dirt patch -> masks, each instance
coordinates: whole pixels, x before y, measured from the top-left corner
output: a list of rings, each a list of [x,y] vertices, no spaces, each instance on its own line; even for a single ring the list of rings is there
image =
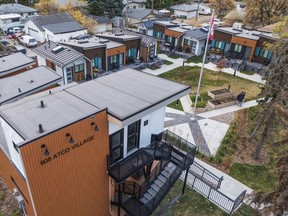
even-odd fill
[[[210,119],[230,125],[233,121],[235,117],[236,113],[237,112],[232,112],[228,113],[225,114],[212,117]]]
[[[6,184],[0,176],[0,216],[18,216],[22,215],[19,210],[19,206],[14,196]]]

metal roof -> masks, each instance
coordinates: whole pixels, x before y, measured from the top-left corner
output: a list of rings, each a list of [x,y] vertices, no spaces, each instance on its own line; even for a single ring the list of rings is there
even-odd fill
[[[146,46],[150,46],[152,44],[157,42],[158,41],[151,36],[145,35],[138,32],[136,32],[125,29],[116,28],[114,31],[114,33],[122,33],[126,35],[133,35],[141,37],[141,45]]]
[[[176,10],[189,12],[190,11],[197,11],[197,5],[181,4],[177,5],[175,5],[170,7],[171,9]]]
[[[35,68],[10,77],[0,79],[0,105],[17,100],[21,97],[27,96],[27,94],[31,94],[35,92],[35,91],[39,91],[58,82],[62,80],[62,77],[50,69],[44,66],[39,67]],[[21,92],[18,92],[20,88]]]
[[[198,40],[203,40],[207,38],[208,31],[206,31],[202,29],[192,29],[194,30],[189,30],[186,32],[184,33]]]
[[[1,4],[0,7],[0,14],[10,14],[14,13],[18,14],[25,13],[33,12],[37,12],[39,11],[35,9],[27,6],[16,3],[11,3],[13,4]]]
[[[0,58],[0,77],[5,75],[16,71],[26,67],[35,63],[35,61],[24,54],[20,52],[19,52],[6,56]]]
[[[65,33],[79,31],[87,29],[87,28],[82,26],[78,23],[75,21],[71,21],[73,22],[66,22],[51,24],[44,25],[42,26],[43,28],[48,30],[55,34]]]
[[[85,15],[88,17],[93,19],[97,21],[97,23],[104,23],[108,24],[112,22],[111,21],[109,18],[101,16],[91,15]]]
[[[67,65],[79,59],[84,58],[84,54],[81,53],[69,47],[62,45],[59,44],[52,41],[49,41],[31,50],[34,52],[44,58],[52,62],[56,65],[62,68]],[[56,53],[51,50],[58,46],[62,46],[63,48],[64,49]]]

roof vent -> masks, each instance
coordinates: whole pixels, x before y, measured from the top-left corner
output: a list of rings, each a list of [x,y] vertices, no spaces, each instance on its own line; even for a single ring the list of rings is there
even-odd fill
[[[2,62],[5,62],[5,59],[3,59]]]
[[[40,101],[41,107],[42,108],[46,107],[45,106],[43,101],[42,100]]]
[[[18,87],[18,92],[21,93],[21,89],[19,88]]]
[[[39,124],[38,126],[39,128],[39,133],[43,133],[44,131],[42,125],[43,124]]]
[[[52,52],[56,54],[64,50],[64,47],[62,46],[58,46],[54,48],[53,47]]]
[[[81,44],[89,43],[89,41],[87,40],[80,40],[76,43]]]
[[[111,41],[107,40],[100,40],[99,42],[103,44],[104,43],[109,43]]]

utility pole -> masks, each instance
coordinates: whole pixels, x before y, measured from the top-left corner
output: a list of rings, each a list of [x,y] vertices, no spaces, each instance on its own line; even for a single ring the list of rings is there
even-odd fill
[[[197,10],[196,15],[196,22],[198,20],[199,12],[199,11],[201,0],[198,0]]]
[[[125,24],[127,28],[128,26],[128,10],[129,4],[129,0],[127,0],[126,7],[126,22],[125,20],[126,24]]]

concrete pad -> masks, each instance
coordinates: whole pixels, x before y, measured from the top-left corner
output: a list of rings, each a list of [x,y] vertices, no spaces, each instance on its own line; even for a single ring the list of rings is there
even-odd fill
[[[198,120],[198,123],[201,129],[203,135],[205,139],[212,156],[215,156],[223,138],[224,138],[226,133],[229,128],[229,125],[224,123],[219,122],[214,120],[208,119],[201,119],[203,120]]]
[[[176,126],[173,126],[165,128],[166,129],[167,129],[176,134],[185,140],[186,140],[195,145],[195,142],[191,132],[191,130],[188,123],[182,123],[184,124],[180,124]]]
[[[178,110],[168,107],[166,107],[165,112],[173,113],[182,115],[186,114],[182,111]]]

